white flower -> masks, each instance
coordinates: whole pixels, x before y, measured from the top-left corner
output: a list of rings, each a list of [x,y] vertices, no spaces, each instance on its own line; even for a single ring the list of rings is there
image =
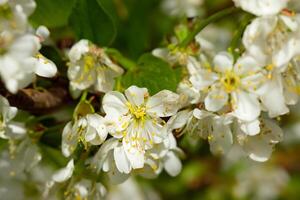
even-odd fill
[[[249,156],[252,160],[260,162],[264,162],[268,160],[270,157],[273,151],[275,145],[281,141],[282,141],[283,137],[283,133],[281,129],[278,125],[273,122],[269,120],[263,119],[260,124],[260,133],[255,135],[249,135],[241,130],[243,129],[238,129],[236,130],[237,138],[237,142],[242,146],[244,150]]]
[[[73,122],[71,122],[67,123],[63,131],[62,138],[62,150],[63,154],[67,157],[71,155],[75,149],[79,141],[80,141],[85,145],[89,144],[94,145],[98,145],[102,144],[105,140],[107,136],[107,130],[104,119],[103,117],[97,114],[87,114],[86,116],[82,117],[81,117]]]
[[[125,153],[128,160],[123,160],[127,162],[126,166],[130,166],[135,169],[138,168],[142,168],[144,165],[145,157],[144,159],[145,150],[152,148],[154,144],[161,143],[166,135],[163,130],[164,121],[159,117],[169,117],[175,114],[179,108],[179,95],[167,90],[163,90],[150,98],[146,88],[139,88],[135,86],[132,86],[125,91],[126,97],[121,93],[113,91],[106,94],[103,99],[103,108],[106,114],[105,118],[110,125],[108,126],[110,134],[116,138],[122,139],[122,143],[123,145],[115,155],[120,155]],[[127,172],[130,170],[126,169],[121,171]],[[120,159],[124,157],[123,154]]]
[[[182,168],[182,164],[179,158],[180,155],[184,155],[183,151],[177,147],[177,143],[176,139],[173,134],[173,130],[182,129],[186,124],[190,117],[190,112],[185,111],[181,111],[174,116],[169,119],[165,128],[167,129],[168,135],[164,140],[163,143],[158,144],[153,148],[148,151],[148,156],[146,162],[152,169],[154,173],[159,174],[163,168],[168,174],[172,176],[176,176],[180,173]],[[147,175],[146,172],[143,172],[144,175]]]
[[[26,129],[25,129],[23,124],[11,121],[16,116],[17,112],[17,108],[16,107],[12,107],[10,106],[8,101],[4,97],[0,95],[0,138],[5,138],[3,139],[12,138],[17,139],[24,136],[26,132]]]
[[[104,186],[99,182],[92,182],[91,180],[87,179],[81,179],[81,180],[75,183],[73,183],[70,185],[65,193],[65,198],[68,199],[91,199],[100,200],[104,199],[105,193],[106,195],[106,190]]]
[[[68,54],[70,61],[68,72],[68,77],[70,80],[71,90],[83,90],[91,88],[96,91],[103,92],[107,92],[112,90],[114,85],[114,78],[121,75],[123,73],[123,69],[111,61],[104,51],[104,50],[99,48],[85,40],[81,40],[74,45],[71,49]]]
[[[9,34],[0,34],[0,40],[4,40],[1,44],[0,49],[3,52],[0,56],[0,75],[6,87],[10,92],[15,93],[20,89],[25,87],[29,85],[34,79],[36,74],[40,76],[47,77],[51,77],[55,75],[57,71],[55,64],[44,57],[38,52],[41,47],[38,37],[34,35],[30,34],[25,34],[19,37]]]
[[[177,147],[177,142],[173,134],[173,130],[182,129],[190,118],[192,112],[184,110],[179,112],[168,120],[167,124],[165,127],[167,131],[168,136],[164,139],[163,143],[155,144],[154,147],[146,152],[146,156],[145,165],[143,169],[138,170],[138,174],[139,174],[147,178],[155,178],[164,168],[168,174],[172,176],[176,176],[180,173],[182,168],[182,164],[179,157],[184,155],[183,151]]]
[[[192,84],[187,80],[184,80],[180,82],[177,88],[177,93],[180,94],[182,103],[183,106],[187,106],[191,104],[195,104],[200,102],[201,100],[201,96],[198,90],[194,88]]]
[[[264,83],[261,87],[256,90],[256,92],[260,97],[261,103],[265,110],[269,112],[269,117],[273,118],[278,116],[283,115],[289,112],[289,110],[286,104],[287,104],[285,96],[288,93],[284,93],[287,89],[288,88],[284,88],[282,75],[278,70],[274,70],[270,72],[269,73],[269,79],[266,81]],[[287,75],[286,78],[290,78]]]
[[[281,14],[274,16],[267,16],[256,18],[246,29],[243,36],[243,43],[248,53],[255,57],[258,61],[264,65],[271,65],[275,67],[280,68],[284,70],[286,66],[291,60],[295,56],[300,54],[300,36],[299,32],[300,28],[300,15],[296,14]]]
[[[282,9],[286,8],[287,4],[289,0],[232,0],[234,1],[236,6],[241,8],[246,11],[258,16],[274,15],[279,13]]]
[[[259,115],[261,110],[257,95],[255,94],[255,90],[262,84],[266,77],[261,72],[261,68],[254,58],[246,55],[239,58],[234,65],[232,56],[227,53],[223,52],[216,55],[214,59],[214,66],[201,67],[199,63],[195,60],[191,59],[192,62],[188,62],[188,68],[191,75],[190,80],[194,87],[199,91],[204,92],[207,94],[204,101],[206,110],[215,112],[221,110],[224,106],[229,105],[233,111],[233,114],[241,120],[250,121],[255,120]]]
[[[114,184],[118,184],[123,182],[127,179],[129,178],[130,173],[132,170],[132,168],[130,164],[122,146],[122,143],[117,140],[119,139],[114,138],[110,138],[102,144],[100,148],[94,157],[91,162],[91,167],[96,170],[97,174],[98,173],[102,170],[102,171],[107,172],[111,182]]]
[[[0,11],[1,15],[0,26],[0,31],[1,33],[5,32],[22,33],[28,28],[28,24],[27,17],[32,13],[35,8],[36,4],[33,0],[2,0],[0,3]]]
[[[173,16],[178,16],[185,15],[188,17],[195,17],[198,15],[199,15],[200,6],[202,5],[203,1],[204,0],[164,0],[162,4],[162,7],[166,14]]]
[[[287,172],[283,169],[278,167],[266,165],[257,165],[259,164],[253,165],[247,166],[237,173],[237,178],[236,176],[237,181],[234,187],[234,193],[239,199],[264,200],[269,200],[276,199],[287,184],[289,180],[289,176]]]
[[[193,116],[199,120],[197,123],[198,128],[199,132],[197,134],[201,137],[205,139],[208,139],[210,145],[210,149],[213,154],[217,154],[218,155],[227,153],[231,148],[233,143],[233,134],[231,130],[230,124],[232,123],[232,116],[228,114],[228,115],[219,116],[209,112],[198,109],[194,109],[193,114]]]

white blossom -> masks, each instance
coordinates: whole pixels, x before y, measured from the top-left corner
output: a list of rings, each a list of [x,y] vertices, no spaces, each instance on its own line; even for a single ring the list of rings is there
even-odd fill
[[[261,68],[254,58],[246,55],[238,59],[234,65],[232,56],[227,53],[223,52],[216,55],[214,59],[214,66],[201,66],[200,63],[193,59],[188,64],[188,68],[191,75],[190,77],[190,81],[197,90],[201,92],[205,92],[207,94],[204,100],[205,108],[209,111],[215,112],[220,110],[229,105],[233,111],[233,114],[241,120],[250,121],[256,119],[259,115],[261,110],[257,95],[255,94],[255,90],[265,81],[265,77],[261,72]]]
[[[105,121],[103,117],[97,114],[88,114],[85,116],[81,117],[73,122],[71,122],[67,123],[63,131],[62,138],[62,150],[63,154],[67,157],[71,155],[75,149],[78,143],[81,142],[85,145],[91,144],[92,145],[98,145],[102,144],[105,140],[107,136],[107,129],[105,123]]]
[[[8,139],[9,138],[13,138],[17,139],[24,136],[26,132],[26,130],[23,124],[21,123],[15,122],[11,120],[16,116],[17,112],[17,108],[15,107],[10,106],[8,100],[4,98],[4,97],[0,95],[0,138]]]
[[[287,64],[297,55],[299,55],[300,37],[299,31],[300,25],[300,16],[297,14],[289,13],[272,16],[265,16],[254,19],[253,21],[246,29],[243,36],[243,43],[248,53],[255,57],[259,63],[279,68],[282,70],[284,70]]]
[[[118,170],[124,172],[128,172],[130,167],[135,168],[142,168],[144,165],[145,157],[144,159],[145,150],[152,148],[154,144],[161,143],[166,135],[163,128],[164,122],[160,117],[169,117],[175,114],[179,108],[178,100],[180,96],[168,90],[164,90],[150,97],[146,88],[139,88],[135,86],[130,86],[125,92],[126,98],[123,94],[114,91],[106,93],[103,99],[103,108],[106,114],[105,118],[109,124],[108,129],[109,133],[116,138],[122,139],[122,147],[114,151],[116,160],[121,159],[126,162],[126,168]]]
[[[237,140],[238,144],[241,145],[246,154],[254,161],[263,162],[267,161],[270,157],[274,149],[274,146],[280,142],[283,138],[283,133],[281,129],[277,124],[270,120],[264,119],[262,119],[260,125],[260,130],[259,134],[251,135],[250,135],[246,133],[241,129],[237,128],[236,130]]]
[[[290,178],[286,171],[279,167],[266,165],[260,165],[256,164],[256,165],[251,164],[251,165],[242,169],[237,173],[236,178],[237,181],[233,189],[235,196],[239,198],[245,198],[253,200],[269,200],[276,199],[287,184]]]
[[[201,137],[205,139],[208,139],[210,145],[210,149],[212,153],[217,154],[215,155],[225,154],[231,149],[233,142],[233,137],[234,137],[230,126],[233,120],[233,117],[229,115],[220,116],[209,112],[198,109],[193,110],[193,116],[198,119],[199,119],[198,126],[198,132],[197,134]]]
[[[114,79],[119,76],[123,73],[123,69],[111,61],[111,60],[106,54],[103,49],[101,49],[92,44],[87,40],[83,39],[74,45],[70,50],[68,54],[70,61],[68,71],[68,77],[70,80],[71,90],[80,90],[91,89],[95,91],[102,92],[107,92],[112,90],[114,85]]]
[[[171,16],[178,16],[185,15],[188,17],[195,17],[200,14],[199,13],[200,8],[203,3],[203,0],[164,0],[162,4],[162,8],[166,14],[170,15]]]
[[[282,9],[286,8],[287,4],[290,1],[288,0],[233,0],[235,4],[237,7],[241,7],[242,9],[255,15],[260,16],[274,15],[280,12]]]

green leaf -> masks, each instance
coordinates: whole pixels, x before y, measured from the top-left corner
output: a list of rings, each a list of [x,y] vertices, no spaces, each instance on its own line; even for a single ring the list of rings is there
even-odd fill
[[[36,10],[30,18],[30,20],[34,26],[44,25],[48,27],[49,28],[54,28],[64,26],[68,24],[68,20],[69,16],[71,13],[72,8],[76,0],[36,0],[37,6]]]
[[[102,45],[106,46],[113,42],[116,35],[116,29],[114,21],[105,9],[104,9],[100,0],[77,0],[77,1],[72,11],[71,15],[69,19],[70,25],[74,31],[78,39],[87,39],[98,45]]]
[[[140,87],[146,87],[152,95],[164,89],[167,89],[172,91],[176,91],[177,86],[180,80],[178,74],[179,72],[172,69],[168,63],[156,57],[151,54],[144,54],[139,60],[137,66],[134,70],[127,72],[122,79],[122,83],[125,88],[127,88],[132,85],[136,85]]]

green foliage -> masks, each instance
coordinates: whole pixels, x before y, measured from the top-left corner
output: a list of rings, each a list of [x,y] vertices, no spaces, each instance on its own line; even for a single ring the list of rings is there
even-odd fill
[[[30,18],[32,24],[36,26],[40,25],[44,25],[48,27],[49,28],[55,28],[67,25],[69,16],[71,13],[74,4],[76,0],[53,0],[49,1],[43,0],[36,0],[37,6],[36,10]]]
[[[73,29],[78,39],[84,39],[82,38],[88,39],[94,43],[101,46],[108,45],[113,42],[116,35],[116,28],[112,18],[108,13],[103,7],[101,1],[91,0],[77,0],[77,1],[73,9],[69,20],[71,28]]]
[[[126,88],[132,85],[136,85],[140,87],[146,87],[152,95],[164,89],[169,89],[167,90],[175,91],[179,82],[178,74],[176,74],[176,71],[171,68],[169,64],[162,60],[150,54],[144,54],[139,58],[136,68],[132,70],[127,72],[122,79],[123,86]]]

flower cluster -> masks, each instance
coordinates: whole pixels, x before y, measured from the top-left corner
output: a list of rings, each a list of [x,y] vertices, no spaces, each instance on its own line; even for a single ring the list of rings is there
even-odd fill
[[[35,3],[33,0],[19,1],[11,1],[5,0],[0,2],[1,21],[0,32],[0,75],[6,87],[10,92],[15,93],[20,89],[27,86],[34,81],[36,75],[44,77],[52,77],[57,73],[57,69],[54,63],[43,56],[39,51],[41,47],[41,43],[48,37],[49,31],[43,26],[39,27],[35,33],[28,23],[27,17],[32,13],[35,7]]]
[[[237,147],[244,155],[255,161],[263,162],[269,159],[276,144],[283,140],[283,132],[276,121],[282,116],[289,113],[289,106],[294,105],[298,102],[300,87],[300,15],[288,9],[288,0],[234,0],[235,6],[250,14],[251,18],[242,30],[241,49],[234,46],[220,52],[213,42],[203,32],[198,34],[189,41],[190,25],[178,26],[168,47],[154,49],[151,53],[171,68],[181,67],[183,74],[176,91],[162,90],[154,94],[141,83],[124,88],[122,84],[122,74],[136,70],[125,66],[128,61],[122,62],[110,55],[106,48],[101,48],[87,39],[82,39],[66,51],[67,67],[65,78],[69,80],[69,92],[76,104],[73,115],[64,126],[61,136],[61,153],[67,160],[58,163],[60,167],[67,162],[66,166],[48,176],[43,191],[43,198],[50,198],[52,190],[67,183],[66,199],[101,199],[107,191],[99,179],[103,174],[107,175],[112,183],[121,183],[134,174],[149,178],[157,177],[164,169],[171,176],[177,176],[183,167],[180,158],[184,157],[184,152],[177,146],[177,138],[184,134],[188,137],[192,135],[207,140],[212,153],[218,155],[227,154]],[[48,28],[41,26],[35,31],[29,24],[28,18],[35,8],[35,2],[31,0],[1,0],[0,5],[0,76],[3,83],[6,96],[15,95],[19,90],[28,87],[32,82],[34,88],[37,76],[50,78],[58,74],[56,65],[40,53],[42,44],[49,36]],[[8,141],[9,150],[1,154],[7,166],[18,165],[18,169],[10,167],[9,175],[17,176],[39,164],[42,159],[41,147],[37,143],[48,129],[45,125],[29,118],[20,123],[13,121],[17,115],[17,108],[12,106],[5,97],[0,95],[0,138]],[[189,18],[199,15],[197,8],[202,4],[202,0],[176,1],[165,0],[162,7],[173,15],[180,15],[184,12]],[[240,179],[260,177],[262,172],[253,167],[250,174],[242,174]],[[255,187],[249,182],[242,182],[237,188],[241,196],[246,195],[245,187]],[[267,181],[272,188],[282,187],[280,183],[271,183],[274,178]]]

